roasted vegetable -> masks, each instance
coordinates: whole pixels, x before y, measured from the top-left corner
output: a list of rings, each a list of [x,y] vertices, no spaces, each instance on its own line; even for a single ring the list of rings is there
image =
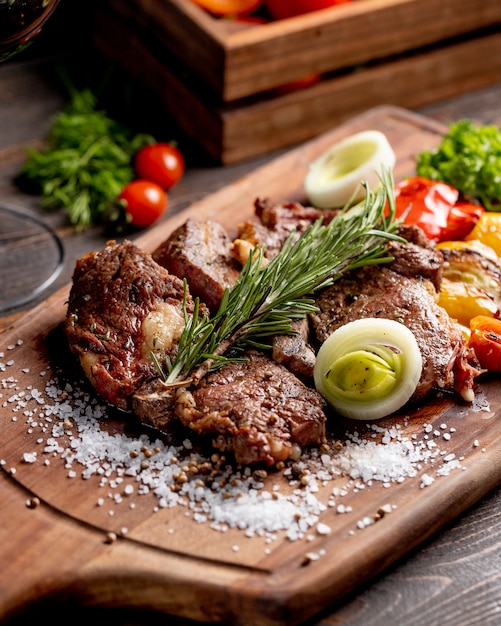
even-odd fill
[[[378,130],[361,131],[334,144],[310,164],[304,180],[305,191],[309,201],[313,206],[323,209],[337,208],[362,199],[366,193],[362,182],[374,189],[380,185],[379,176],[384,169],[393,170],[397,158],[386,136]]]
[[[501,304],[501,266],[493,250],[477,241],[467,242],[453,242],[442,242],[437,245],[444,257],[443,277],[439,295],[439,304],[445,308],[451,317],[456,319],[465,326],[469,326],[470,319],[478,315],[496,317],[500,314]]]
[[[500,310],[501,308],[501,266],[498,260],[489,255],[490,249],[472,242],[465,242],[464,246],[449,247],[445,244],[438,246],[444,257],[443,277],[451,281],[462,282],[469,286],[485,292],[493,301]]]
[[[469,342],[469,346],[473,349],[482,368],[492,372],[501,372],[501,320],[482,316],[478,316],[471,319],[470,326],[471,333]]]
[[[469,234],[485,211],[481,206],[460,200],[459,191],[450,185],[419,176],[414,176],[400,181],[395,187],[396,216],[402,217],[405,224],[414,224],[420,227],[431,242],[438,242],[448,240],[461,240]]]
[[[497,305],[489,296],[486,292],[464,282],[444,279],[439,293],[438,304],[445,308],[449,315],[457,320],[462,326],[468,327],[471,319],[478,315],[482,315],[491,317],[495,317],[499,312]]]

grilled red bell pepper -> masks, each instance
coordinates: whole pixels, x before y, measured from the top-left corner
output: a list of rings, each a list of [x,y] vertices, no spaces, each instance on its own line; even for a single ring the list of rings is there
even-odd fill
[[[445,183],[418,176],[414,176],[403,180],[395,185],[396,216],[400,217],[405,214],[404,223],[417,225],[421,228],[430,241],[434,242],[460,240],[467,236],[484,212],[484,208],[478,205],[460,200],[458,190]]]

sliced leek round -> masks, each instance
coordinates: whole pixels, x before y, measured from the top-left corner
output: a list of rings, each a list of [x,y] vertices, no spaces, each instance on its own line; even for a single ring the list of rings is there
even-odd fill
[[[382,132],[374,130],[368,130],[353,135],[335,144],[314,161],[310,165],[304,181],[304,187],[309,202],[317,208],[328,209],[343,207],[348,203],[361,200],[365,194],[364,182],[371,189],[378,187],[380,183],[379,177],[384,169],[392,170],[396,161],[396,156],[387,138]]]
[[[318,352],[314,369],[315,386],[328,403],[339,415],[358,420],[374,420],[390,415],[406,404],[414,393],[422,373],[422,355],[414,335],[406,326],[394,320],[375,318],[366,318],[351,322],[340,327],[329,336]]]

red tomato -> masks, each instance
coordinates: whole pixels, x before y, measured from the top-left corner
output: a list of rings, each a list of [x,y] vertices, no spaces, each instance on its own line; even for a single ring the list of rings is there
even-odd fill
[[[168,201],[166,193],[160,186],[153,182],[144,180],[137,179],[126,185],[119,196],[119,200],[123,202],[127,216],[128,216],[132,225],[139,227],[147,227],[154,223],[166,210]]]
[[[136,174],[139,179],[149,180],[156,183],[161,186],[164,190],[168,190],[180,180],[184,174],[185,166],[183,157],[179,150],[173,145],[168,143],[156,143],[154,144],[145,146],[138,151],[134,159],[134,167]]]
[[[460,240],[467,236],[484,212],[483,208],[477,205],[459,201],[459,191],[446,183],[434,181],[420,176],[415,176],[404,180],[395,185],[396,216],[399,217],[407,211],[404,223],[418,225],[424,232],[430,241],[434,242]]]
[[[501,372],[501,320],[485,316],[480,315],[470,319],[470,328],[471,332],[469,342],[469,347],[473,348],[480,364],[482,368],[494,372]]]
[[[345,3],[351,0],[265,0],[264,4],[270,14],[273,18],[278,20],[299,15]]]

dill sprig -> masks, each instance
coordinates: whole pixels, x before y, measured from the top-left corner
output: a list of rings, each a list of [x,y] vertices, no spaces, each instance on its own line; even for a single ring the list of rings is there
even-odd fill
[[[386,171],[381,174],[381,186],[374,192],[366,186],[366,199],[351,208],[347,207],[326,225],[321,218],[311,225],[299,238],[291,233],[278,255],[263,265],[263,249],[258,247],[249,256],[234,286],[225,292],[218,311],[211,317],[199,315],[199,300],[195,299],[195,310],[191,316],[186,313],[186,300],[183,307],[186,326],[180,339],[175,359],[166,363],[167,373],[164,377],[165,384],[174,386],[196,383],[208,372],[231,360],[238,358],[238,353],[246,347],[270,347],[266,340],[277,334],[291,334],[292,322],[318,310],[313,297],[316,292],[328,286],[348,271],[365,265],[383,263],[392,260],[387,248],[388,239],[403,241],[397,234],[398,223],[395,218],[392,172]]]

